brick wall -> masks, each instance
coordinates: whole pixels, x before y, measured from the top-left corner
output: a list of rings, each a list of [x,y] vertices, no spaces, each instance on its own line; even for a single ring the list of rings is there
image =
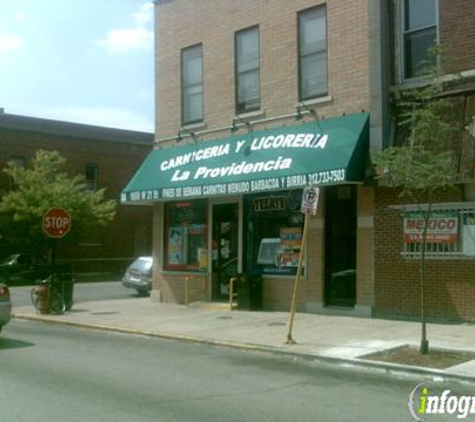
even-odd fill
[[[91,139],[21,130],[0,129],[0,168],[4,168],[9,159],[14,156],[24,157],[28,168],[38,149],[56,150],[67,160],[66,169],[71,176],[79,174],[84,175],[86,164],[93,163],[98,166],[98,189],[106,188],[106,198],[114,199],[119,202],[121,190],[125,187],[153,146],[147,145]],[[85,240],[83,235],[73,241],[66,237],[62,242],[67,246],[60,249],[58,258],[75,260],[77,267],[77,271],[98,272],[106,268],[123,267],[136,255],[136,242],[142,243],[146,249],[142,253],[151,251],[151,207],[136,206],[125,206],[118,204],[116,218],[105,228],[98,230]],[[0,173],[0,193],[9,187],[7,177]],[[108,263],[99,259],[118,259],[120,260]],[[147,239],[135,239],[139,234],[145,235]],[[93,263],[90,258],[99,262]]]
[[[375,293],[374,314],[378,316],[412,318],[418,318],[420,314],[420,298],[419,261],[415,259],[403,259],[401,255],[403,238],[403,221],[399,211],[388,209],[389,205],[401,204],[405,203],[392,188],[377,188],[376,193],[375,240]],[[449,259],[427,259],[426,264],[426,280],[427,314],[429,318],[440,320],[460,320],[475,321],[475,260]],[[462,194],[455,192],[445,192],[436,200],[440,202],[462,201]]]
[[[235,114],[234,83],[234,35],[236,31],[258,24],[260,29],[261,101],[265,116],[269,117],[295,113],[295,108],[298,101],[297,12],[324,3],[320,1],[302,0],[289,1],[285,0],[222,0],[218,2],[210,0],[193,1],[187,0],[175,0],[171,2],[160,2],[157,8],[157,36],[156,40],[157,56],[157,102],[158,139],[176,135],[180,128],[181,121],[180,57],[182,48],[199,43],[203,44],[204,88],[204,117],[207,128],[216,128],[230,125]],[[319,105],[318,110],[320,116],[325,118],[369,110],[368,43],[368,3],[363,0],[336,0],[327,3],[329,90],[332,101]]]
[[[374,246],[373,248],[374,238],[374,189],[362,186],[358,186],[357,195],[357,285],[356,292],[357,296],[356,301],[357,305],[370,307],[373,305],[374,273],[373,262]]]
[[[443,44],[447,46],[446,55],[454,60],[454,66],[457,71],[475,70],[475,5],[473,0],[440,0],[439,5],[440,37]]]
[[[298,101],[298,64],[297,15],[299,11],[322,4],[327,5],[328,74],[328,94],[332,99],[315,106],[320,117],[327,118],[369,110],[369,41],[368,2],[364,0],[335,0],[328,2],[309,0],[222,0],[218,1],[208,0],[175,0],[159,2],[156,8],[157,29],[156,33],[157,139],[176,136],[181,127],[181,76],[180,61],[182,48],[201,43],[203,47],[204,89],[204,114],[205,126],[196,130],[230,127],[235,113],[234,46],[234,32],[259,24],[260,34],[260,69],[262,118],[295,114]],[[324,192],[320,214],[313,218],[309,232],[308,255],[308,277],[302,279],[299,307],[303,309],[323,303],[324,243]],[[358,263],[361,267],[358,272],[358,301],[369,306],[372,298],[372,262],[368,255],[370,250],[365,246],[372,235],[372,228],[365,226],[358,230]],[[289,310],[295,277],[275,277],[265,276],[263,288],[264,307],[270,310]],[[183,279],[169,274],[161,274],[159,264],[154,277],[154,288],[160,291],[164,301],[183,302]],[[162,236],[159,227],[161,206],[156,206],[154,253],[161,256]],[[372,196],[364,190],[357,194],[362,196],[363,216],[372,216]],[[288,120],[255,125],[254,130],[262,130],[275,126],[295,124],[294,118]],[[200,140],[230,136],[227,129],[219,133],[199,136]]]

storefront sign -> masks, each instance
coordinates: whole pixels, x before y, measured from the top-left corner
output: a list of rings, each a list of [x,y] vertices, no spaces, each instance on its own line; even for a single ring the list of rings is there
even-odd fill
[[[121,195],[121,202],[148,202],[242,194],[300,188],[313,185],[337,184],[361,180],[363,173],[368,141],[368,115],[364,113],[326,120],[318,124],[310,123],[233,136],[224,139],[153,150]]]
[[[458,240],[458,224],[459,218],[457,212],[450,212],[434,211],[427,224],[426,239],[426,243],[456,244]],[[423,232],[425,225],[425,221],[423,213],[414,212],[412,213],[406,213],[404,220],[404,230],[405,244],[420,243],[423,241]]]
[[[285,210],[287,206],[287,196],[268,196],[266,197],[261,197],[253,199],[253,210],[256,212],[277,211],[281,210]]]

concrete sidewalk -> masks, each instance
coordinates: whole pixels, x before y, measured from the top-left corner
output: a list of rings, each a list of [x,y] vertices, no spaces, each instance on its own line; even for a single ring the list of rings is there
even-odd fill
[[[223,307],[212,309],[189,307],[181,305],[154,303],[148,298],[133,299],[83,302],[74,305],[72,311],[64,315],[38,315],[32,306],[16,307],[13,311],[15,317],[99,329],[220,345],[281,353],[364,366],[378,367],[387,371],[407,371],[424,375],[470,380],[475,382],[475,360],[444,370],[439,370],[370,361],[360,357],[370,353],[406,344],[418,346],[420,339],[420,323],[414,322],[307,314],[300,313],[295,316],[293,338],[298,344],[286,345],[289,314],[282,312],[229,311]],[[475,326],[468,324],[428,324],[428,337],[431,348],[475,351]]]

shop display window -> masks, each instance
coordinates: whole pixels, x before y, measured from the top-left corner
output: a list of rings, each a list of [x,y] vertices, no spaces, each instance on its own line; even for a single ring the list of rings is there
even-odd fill
[[[245,219],[247,227],[245,235],[245,245],[246,267],[249,273],[292,275],[296,275],[300,254],[303,230],[304,216],[300,211],[302,190],[276,192],[271,194],[256,194],[245,198]]]
[[[188,201],[165,204],[165,208],[164,249],[165,253],[164,260],[164,270],[208,271],[207,218],[207,206],[205,201]]]

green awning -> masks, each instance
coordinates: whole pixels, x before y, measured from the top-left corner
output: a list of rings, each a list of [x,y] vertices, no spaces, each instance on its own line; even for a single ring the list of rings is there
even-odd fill
[[[318,186],[362,181],[368,149],[369,131],[369,117],[366,112],[342,117],[261,131],[243,133],[226,138],[153,150],[121,194],[121,203],[147,203],[185,198],[194,198],[218,196],[233,196],[248,193],[296,188],[312,185]]]

